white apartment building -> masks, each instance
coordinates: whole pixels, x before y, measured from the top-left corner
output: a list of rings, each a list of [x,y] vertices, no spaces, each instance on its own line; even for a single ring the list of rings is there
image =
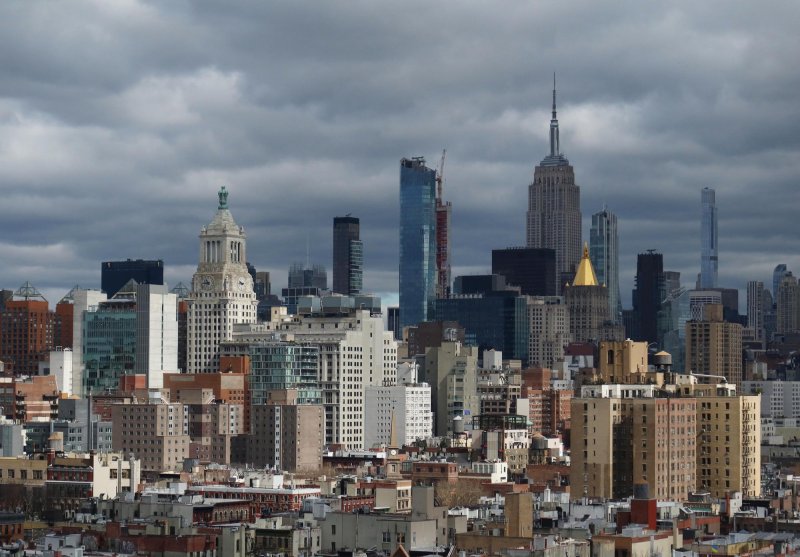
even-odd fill
[[[400,446],[431,437],[433,433],[433,414],[431,410],[431,388],[429,384],[421,383],[412,385],[370,386],[366,387],[364,402],[364,421],[371,426],[365,429],[364,438],[365,448],[384,445],[389,446],[393,445]]]
[[[569,311],[562,297],[554,296],[546,297],[530,297],[528,303],[529,333],[529,355],[528,359],[531,366],[553,368],[560,362],[564,361],[564,347],[571,343]]]
[[[761,416],[776,418],[800,418],[800,381],[743,381],[742,386],[743,394],[752,395],[761,394]]]
[[[321,388],[325,410],[325,444],[343,444],[352,449],[360,449],[366,446],[364,435],[364,419],[365,413],[364,396],[366,387],[396,384],[397,372],[397,345],[392,332],[385,329],[382,317],[367,310],[343,308],[341,312],[323,312],[297,316],[279,322],[263,323],[253,326],[238,326],[234,335],[234,341],[255,343],[274,340],[276,334],[287,340],[319,347],[320,353],[319,359],[318,380]]]
[[[154,389],[163,388],[163,376],[165,372],[170,373],[178,372],[178,340],[177,295],[169,293],[166,286],[159,285],[139,284],[136,291],[136,348],[135,373],[145,375],[147,388]]]

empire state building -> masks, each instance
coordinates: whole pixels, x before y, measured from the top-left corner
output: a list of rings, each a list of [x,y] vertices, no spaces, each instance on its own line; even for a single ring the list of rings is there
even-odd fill
[[[563,288],[562,277],[571,272],[574,274],[575,267],[581,258],[581,231],[580,188],[575,184],[574,171],[567,158],[560,152],[559,131],[556,109],[555,75],[554,78],[552,117],[550,123],[550,153],[535,167],[533,183],[529,187],[529,202],[527,216],[527,248],[547,248],[555,250],[556,266],[556,277],[559,292]]]

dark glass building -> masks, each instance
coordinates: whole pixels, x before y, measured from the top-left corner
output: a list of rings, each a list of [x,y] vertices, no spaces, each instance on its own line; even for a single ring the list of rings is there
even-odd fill
[[[632,297],[634,318],[633,323],[633,331],[626,331],[631,338],[636,341],[657,342],[659,337],[658,332],[658,313],[662,302],[665,298],[665,277],[663,267],[663,255],[653,250],[648,250],[647,252],[638,254],[636,282]]]
[[[556,255],[555,250],[547,248],[532,248],[517,247],[513,248],[492,250],[492,273],[505,276],[507,284],[520,287],[522,294],[534,296],[551,296],[557,294],[556,275]]]
[[[400,242],[399,265],[399,292],[400,324],[401,328],[430,320],[429,315],[432,309],[436,291],[436,170],[426,167],[424,157],[415,157],[411,159],[403,158],[400,162]]]
[[[164,265],[162,260],[134,260],[128,259],[124,261],[107,261],[101,263],[101,288],[110,299],[127,283],[132,279],[139,284],[164,285]]]
[[[491,349],[501,350],[505,358],[521,359],[526,364],[528,359],[529,322],[527,314],[527,299],[517,288],[491,289],[479,292],[469,287],[470,292],[455,295],[447,299],[437,299],[435,305],[434,320],[439,321],[455,321],[464,327],[464,344],[479,346],[480,351]],[[478,285],[481,279],[469,277],[456,277],[456,284],[463,289],[465,284]],[[489,275],[489,284],[499,284]]]
[[[345,295],[356,295],[361,293],[363,285],[363,245],[360,239],[360,223],[359,218],[348,216],[334,218],[333,227],[333,292]]]

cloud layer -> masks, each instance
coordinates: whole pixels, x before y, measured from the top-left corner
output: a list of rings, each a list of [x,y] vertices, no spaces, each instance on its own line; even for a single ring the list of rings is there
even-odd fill
[[[259,269],[273,272],[273,289],[284,286],[289,263],[307,258],[330,267],[332,218],[349,212],[361,218],[365,250],[365,288],[389,296],[397,290],[398,161],[402,156],[425,155],[433,166],[447,147],[445,196],[453,202],[453,274],[488,271],[491,249],[523,243],[527,188],[535,165],[546,153],[552,71],[558,71],[562,147],[573,163],[581,190],[586,238],[591,214],[606,205],[619,216],[623,299],[629,305],[636,253],[652,247],[663,251],[667,268],[679,271],[690,286],[699,268],[700,189],[715,187],[720,218],[720,279],[724,286],[743,288],[748,279],[770,280],[773,265],[783,262],[799,272],[796,215],[800,202],[800,109],[797,101],[800,4],[786,0],[767,9],[747,2],[601,3],[363,2],[160,2],[87,0],[68,3],[7,2],[0,5],[0,186],[4,202],[0,229],[0,287],[15,288],[29,279],[55,303],[73,284],[97,288],[102,259],[164,258],[169,282],[188,281],[196,264],[198,230],[213,217],[219,185],[228,185],[232,212],[249,234],[248,257]]]

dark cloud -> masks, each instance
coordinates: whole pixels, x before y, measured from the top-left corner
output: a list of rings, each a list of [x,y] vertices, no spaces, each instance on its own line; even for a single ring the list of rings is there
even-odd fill
[[[546,153],[552,71],[558,71],[562,145],[576,169],[587,237],[591,214],[606,205],[620,217],[622,299],[628,301],[638,252],[656,247],[690,285],[699,267],[699,189],[716,187],[720,218],[720,277],[725,285],[743,289],[746,279],[768,280],[776,262],[800,269],[796,246],[795,212],[800,203],[800,111],[795,99],[800,77],[795,59],[800,41],[792,23],[800,18],[800,5],[787,1],[764,7],[743,2],[667,3],[395,3],[150,2],[89,0],[69,3],[6,2],[0,7],[0,189],[5,204],[0,226],[0,285],[13,288],[30,279],[54,301],[75,284],[99,286],[99,261],[127,257],[164,258],[169,281],[189,280],[197,259],[197,233],[215,211],[215,191],[228,184],[232,211],[249,235],[249,258],[261,269],[272,271],[277,289],[284,284],[289,263],[307,258],[330,266],[332,217],[349,212],[362,218],[367,288],[389,295],[397,288],[398,161],[402,156],[425,155],[433,166],[446,146],[446,195],[453,203],[454,273],[488,271],[491,248],[522,244],[528,185],[536,162]]]

